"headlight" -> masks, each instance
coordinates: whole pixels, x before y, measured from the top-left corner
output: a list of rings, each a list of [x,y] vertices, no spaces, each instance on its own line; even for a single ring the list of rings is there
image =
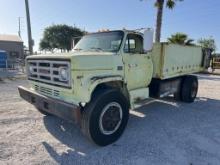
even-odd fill
[[[59,70],[60,80],[65,81],[69,80],[68,79],[69,74],[67,68],[60,68]]]
[[[32,74],[34,73],[34,69],[33,66],[29,66],[29,73]]]

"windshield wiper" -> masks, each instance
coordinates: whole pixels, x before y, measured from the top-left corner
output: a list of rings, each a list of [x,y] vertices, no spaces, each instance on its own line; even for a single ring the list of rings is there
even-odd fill
[[[89,48],[95,50],[99,51],[103,51],[103,49],[102,48],[94,47]]]

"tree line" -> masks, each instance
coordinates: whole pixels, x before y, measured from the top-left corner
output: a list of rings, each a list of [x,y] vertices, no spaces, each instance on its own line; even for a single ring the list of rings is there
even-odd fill
[[[198,45],[202,46],[204,48],[208,48],[212,50],[213,51],[217,50],[216,49],[216,44],[214,38],[211,37],[207,38],[202,38],[198,39],[197,43],[194,42],[194,39],[189,38],[187,34],[178,32],[179,33],[172,34],[171,37],[170,37],[166,40],[170,43],[176,44],[183,45],[193,46],[197,44]]]

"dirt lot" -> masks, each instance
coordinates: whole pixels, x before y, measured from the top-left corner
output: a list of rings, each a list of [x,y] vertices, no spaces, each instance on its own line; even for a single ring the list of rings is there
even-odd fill
[[[179,165],[216,165],[220,164],[220,76],[199,75],[199,79],[200,86],[197,101],[191,104],[176,103],[169,98],[159,101],[150,101],[149,104],[130,115],[130,119],[126,130],[122,137],[115,144],[104,147],[98,147],[88,141],[81,133],[78,127],[55,117],[46,117],[37,112],[35,108],[18,97],[17,88],[18,84],[27,86],[27,81],[23,80],[17,80],[13,81],[9,80],[0,83],[0,164],[87,164],[124,164],[128,165],[133,164],[142,165],[149,164],[164,165],[168,164]]]

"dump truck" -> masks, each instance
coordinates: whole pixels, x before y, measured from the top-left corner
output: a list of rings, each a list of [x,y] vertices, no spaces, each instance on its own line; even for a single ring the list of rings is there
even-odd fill
[[[105,146],[114,142],[119,139],[126,127],[129,117],[129,110],[137,108],[144,105],[150,98],[160,98],[172,95],[175,100],[191,103],[195,100],[198,89],[198,78],[193,74],[204,70],[207,62],[205,60],[207,55],[201,47],[197,46],[186,46],[167,43],[153,43],[153,33],[151,29],[145,29],[144,31],[128,30],[124,30],[108,31],[93,33],[83,36],[70,53],[36,55],[26,57],[27,77],[30,83],[30,88],[19,86],[18,89],[21,97],[35,106],[38,111],[45,115],[54,115],[69,121],[78,123],[83,133],[94,143],[101,146]]]

